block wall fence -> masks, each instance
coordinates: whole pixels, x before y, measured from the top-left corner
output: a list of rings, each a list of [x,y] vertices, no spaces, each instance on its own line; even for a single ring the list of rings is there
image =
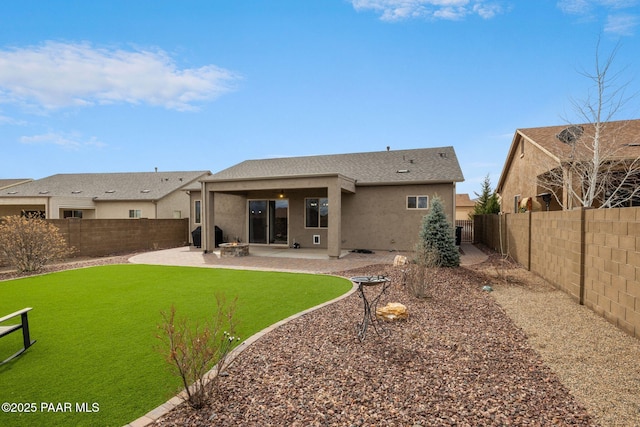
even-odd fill
[[[189,219],[71,219],[52,219],[46,220],[56,226],[70,247],[75,249],[72,256],[77,257],[87,256],[96,257],[141,251],[185,246],[189,244]],[[0,258],[0,266],[7,264]]]
[[[613,209],[584,209],[569,211],[537,212],[476,216],[474,220],[475,243],[481,243],[511,258],[569,295],[577,302],[586,306],[632,336],[640,339],[640,207]]]

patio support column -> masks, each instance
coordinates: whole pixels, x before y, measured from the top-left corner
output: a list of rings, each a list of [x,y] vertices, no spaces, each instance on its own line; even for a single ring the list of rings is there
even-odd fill
[[[202,195],[202,232],[201,236],[202,240],[202,248],[204,252],[210,252],[215,250],[215,243],[214,226],[215,222],[214,211],[214,192],[207,188],[207,184],[203,182]]]
[[[330,258],[339,258],[341,251],[341,219],[342,215],[341,208],[341,189],[340,180],[338,177],[328,188],[328,201],[329,205],[328,222],[328,243],[327,241],[328,254]]]

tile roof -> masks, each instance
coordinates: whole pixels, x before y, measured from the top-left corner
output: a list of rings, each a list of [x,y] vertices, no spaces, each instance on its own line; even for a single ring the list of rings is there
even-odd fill
[[[278,178],[332,174],[339,174],[356,180],[357,185],[374,184],[391,184],[425,182],[460,182],[464,180],[454,148],[447,147],[356,153],[252,160],[248,160],[212,175],[206,181],[221,181],[245,179]]]
[[[576,141],[583,144],[576,144],[576,148],[592,146],[593,137],[595,128],[593,124],[582,124],[578,125],[566,125],[521,129],[517,129],[519,133],[545,150],[558,159],[567,159],[573,150],[571,144],[563,142],[558,137],[564,130],[573,127],[581,129],[582,134]],[[604,152],[608,154],[615,154],[615,158],[635,158],[640,157],[640,120],[627,120],[625,121],[615,121],[604,123],[600,139]],[[579,155],[581,151],[584,158],[592,157],[587,150],[578,150]]]
[[[182,172],[156,172],[59,174],[11,187],[0,191],[0,197],[71,197],[96,198],[100,200],[158,200],[194,181],[209,174],[209,171],[184,171]]]

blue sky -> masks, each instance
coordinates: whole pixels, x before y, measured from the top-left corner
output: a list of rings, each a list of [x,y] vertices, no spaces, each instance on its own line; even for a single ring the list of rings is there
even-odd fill
[[[216,172],[246,159],[342,153],[454,145],[466,180],[458,186],[458,192],[477,193],[487,173],[495,187],[516,128],[556,125],[578,120],[569,100],[586,98],[592,83],[579,73],[593,70],[598,39],[603,57],[620,43],[613,67],[630,94],[640,91],[640,0],[174,0],[99,1],[25,0],[0,3],[0,178],[40,178],[58,173],[202,170]],[[640,118],[640,98],[634,98],[615,118]]]

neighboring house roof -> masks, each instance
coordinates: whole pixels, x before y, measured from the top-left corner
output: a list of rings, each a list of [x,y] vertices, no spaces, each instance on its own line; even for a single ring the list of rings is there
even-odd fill
[[[591,123],[586,124],[566,125],[517,129],[514,135],[510,149],[496,189],[501,189],[513,158],[516,154],[520,138],[522,138],[530,143],[535,145],[552,158],[558,162],[562,159],[569,159],[572,154],[576,160],[587,160],[592,156],[588,149],[595,132],[595,126]],[[629,158],[634,159],[640,157],[640,119],[633,120],[615,121],[603,123],[599,140],[603,153],[607,153],[610,158],[621,159]],[[584,142],[584,144],[576,144],[576,150],[572,150],[572,144],[563,141],[566,137],[575,138],[576,142]]]
[[[453,147],[432,148],[343,154],[251,160],[245,161],[208,177],[205,181],[222,181],[267,178],[284,178],[288,177],[339,174],[355,180],[358,185],[415,183],[420,182],[462,182],[464,178]]]
[[[33,180],[29,178],[25,178],[23,179],[0,179],[0,190],[7,188],[24,183],[25,183]]]
[[[464,194],[456,194],[456,207],[474,207],[475,205],[475,201],[472,201],[467,193],[462,193]]]
[[[156,172],[59,174],[11,187],[0,192],[0,197],[71,197],[94,198],[98,200],[159,200],[175,191],[192,182],[210,174],[210,171],[184,171],[180,172]]]
[[[536,144],[557,159],[567,159],[572,152],[572,145],[562,141],[562,133],[569,130],[571,137],[575,133],[577,137],[576,142],[584,141],[588,146],[592,145],[595,129],[594,124],[580,124],[578,125],[566,125],[536,128],[522,129],[517,130],[525,139]],[[604,152],[616,154],[615,158],[634,158],[640,156],[640,120],[628,120],[603,123],[602,126],[599,141]],[[579,149],[577,154],[582,154],[583,158],[590,158],[591,152],[581,153]],[[577,131],[571,132],[574,127]]]
[[[196,180],[198,181],[193,181],[193,182],[181,188],[182,191],[190,192],[195,191],[201,191],[202,184],[201,186],[200,180]]]

